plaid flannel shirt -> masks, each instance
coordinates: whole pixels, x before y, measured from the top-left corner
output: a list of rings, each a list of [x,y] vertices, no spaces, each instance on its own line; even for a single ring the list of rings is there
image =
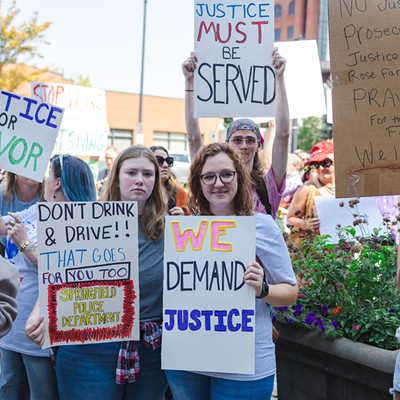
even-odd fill
[[[139,350],[138,346],[139,342],[137,341],[127,341],[121,342],[121,346],[119,351],[116,370],[116,383],[121,385],[137,381],[140,377],[141,373]],[[140,323],[141,343],[145,346],[154,350],[161,347],[162,328],[162,324],[161,320],[156,322],[146,322]]]

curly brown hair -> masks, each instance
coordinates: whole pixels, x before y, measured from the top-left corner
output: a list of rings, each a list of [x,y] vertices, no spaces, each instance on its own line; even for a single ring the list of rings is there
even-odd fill
[[[195,156],[190,167],[188,182],[189,186],[189,208],[193,214],[209,215],[213,215],[210,209],[210,205],[208,201],[205,197],[201,188],[201,173],[207,158],[215,156],[220,153],[225,153],[233,161],[236,172],[238,186],[238,190],[234,198],[234,214],[240,216],[246,216],[253,215],[252,205],[251,184],[252,180],[248,170],[235,150],[226,143],[212,143],[201,148]]]
[[[134,145],[123,150],[117,157],[109,174],[102,200],[109,201],[121,201],[121,196],[119,186],[119,174],[122,163],[128,159],[144,157],[151,161],[154,166],[155,172],[155,182],[152,194],[147,200],[140,215],[139,219],[141,228],[145,236],[149,239],[155,240],[161,238],[164,233],[166,207],[160,176],[158,164],[155,156],[151,150],[144,146],[138,145]]]

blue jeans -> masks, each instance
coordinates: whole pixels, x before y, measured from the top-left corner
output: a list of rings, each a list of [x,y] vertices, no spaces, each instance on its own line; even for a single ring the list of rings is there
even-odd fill
[[[40,357],[27,355],[1,348],[0,394],[0,400],[22,400],[26,399],[35,400],[58,400],[58,395],[57,384],[55,372],[50,357]]]
[[[272,394],[274,382],[274,375],[259,380],[251,381],[238,381],[212,377],[207,376],[184,371],[167,370],[165,371],[174,399],[175,400],[248,400],[269,400]]]
[[[167,381],[164,373],[161,369],[161,349],[151,350],[139,344],[141,376],[136,382],[124,385],[115,384],[117,359],[120,346],[120,342],[64,346],[58,348],[56,360],[56,370],[60,396],[61,400],[79,399],[92,400],[150,400],[163,400],[167,386]]]
[[[390,393],[393,394],[397,393],[396,392],[400,393],[400,352],[397,356],[395,368],[394,373],[393,384],[393,388],[390,389]]]

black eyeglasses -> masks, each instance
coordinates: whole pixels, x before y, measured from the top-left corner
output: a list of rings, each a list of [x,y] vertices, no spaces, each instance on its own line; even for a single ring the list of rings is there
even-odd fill
[[[244,137],[238,136],[236,136],[230,139],[236,145],[240,145],[245,141],[247,145],[252,145],[256,144],[257,140],[257,139],[251,136]]]
[[[224,171],[218,174],[212,173],[207,173],[203,175],[200,176],[201,181],[206,185],[210,186],[215,184],[217,180],[217,176],[223,184],[227,184],[232,182],[234,180],[236,173],[236,171]]]
[[[156,158],[159,166],[162,167],[165,161],[167,163],[168,167],[172,167],[173,166],[174,158],[172,157],[167,157],[165,158],[161,156],[157,155],[156,154]]]
[[[327,168],[331,166],[335,162],[329,158],[327,158],[319,162],[314,162],[310,163],[310,167],[320,168],[318,167],[322,166],[323,168]]]

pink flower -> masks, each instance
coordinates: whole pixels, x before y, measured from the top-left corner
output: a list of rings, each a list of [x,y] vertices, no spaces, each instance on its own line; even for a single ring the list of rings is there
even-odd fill
[[[300,298],[305,298],[306,297],[305,294],[299,293],[298,293],[297,297]]]
[[[354,325],[356,326],[352,326],[352,329],[356,331],[359,331],[361,327],[359,326],[361,325]]]

